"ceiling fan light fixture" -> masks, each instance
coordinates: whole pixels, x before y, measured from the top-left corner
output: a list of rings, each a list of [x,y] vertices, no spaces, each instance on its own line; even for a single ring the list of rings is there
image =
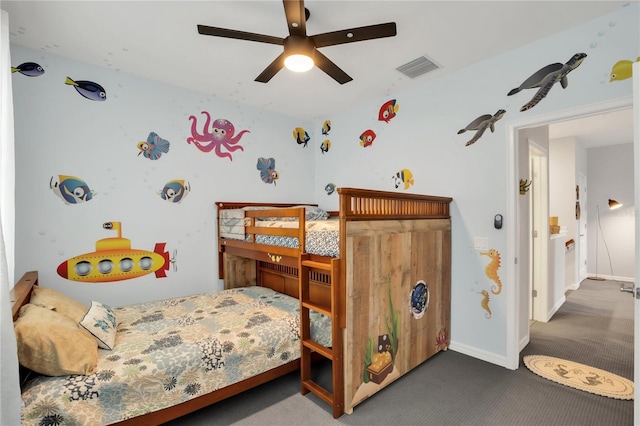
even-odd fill
[[[292,71],[297,72],[306,72],[314,67],[314,62],[312,58],[304,54],[292,54],[285,58],[284,64],[286,68]]]
[[[286,56],[284,62],[284,66],[288,69],[295,72],[306,72],[315,66],[313,54],[315,47],[311,41],[307,37],[291,36],[284,40],[284,48]]]

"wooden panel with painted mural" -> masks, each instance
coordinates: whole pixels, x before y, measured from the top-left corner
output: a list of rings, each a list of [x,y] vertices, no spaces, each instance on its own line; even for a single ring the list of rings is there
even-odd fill
[[[346,282],[347,299],[347,326],[345,330],[345,412],[350,413],[354,406],[440,351],[447,349],[449,342],[450,318],[450,277],[451,251],[449,219],[361,222],[349,223],[346,232],[346,266],[349,271]]]

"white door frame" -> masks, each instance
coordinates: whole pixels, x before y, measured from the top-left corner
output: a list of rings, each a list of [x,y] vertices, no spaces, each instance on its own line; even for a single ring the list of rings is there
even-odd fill
[[[587,247],[588,241],[587,224],[588,220],[587,213],[587,195],[586,188],[588,184],[586,175],[579,173],[578,183],[579,193],[579,197],[578,201],[580,206],[580,217],[578,221],[578,228],[576,233],[578,236],[578,248],[576,274],[577,282],[573,284],[573,288],[578,288],[583,280],[587,278],[587,268],[586,264],[587,258]]]
[[[632,67],[633,82],[634,149],[635,201],[635,227],[636,231],[635,246],[635,277],[634,290],[637,290],[638,282],[640,278],[640,239],[637,232],[640,228],[640,217],[638,203],[640,203],[640,101],[640,62],[635,62]],[[634,352],[637,359],[637,353],[640,353],[640,299],[635,298],[634,323]],[[634,388],[634,425],[640,425],[640,386],[636,385]],[[640,362],[634,362],[634,383],[640,383]]]
[[[505,259],[507,278],[506,282],[513,284],[506,293],[506,342],[505,367],[514,370],[519,367],[519,325],[524,321],[528,321],[528,312],[519,312],[518,301],[520,299],[521,285],[518,281],[518,258],[519,254],[517,203],[517,197],[519,193],[519,180],[517,154],[518,131],[525,128],[536,127],[560,121],[628,108],[633,104],[633,98],[629,96],[610,101],[587,105],[567,110],[535,116],[512,122],[507,125],[507,148],[507,218],[511,219],[506,221],[507,241],[507,255]],[[638,146],[638,128],[636,124],[634,132],[636,142],[636,183],[638,180]],[[637,61],[634,65],[635,74],[634,79],[640,74],[640,68]],[[640,405],[639,385],[636,389],[636,398],[634,404]],[[636,237],[636,258],[640,251],[638,237]],[[635,326],[637,343],[640,332],[640,326]],[[636,424],[640,425],[640,410],[636,410],[637,420]],[[634,96],[640,97],[637,93],[640,89],[634,87]],[[636,383],[640,383],[636,364]],[[640,113],[636,109],[635,117]],[[640,262],[636,261],[637,270]],[[636,215],[636,224],[639,216]],[[636,322],[640,322],[637,318],[636,314]],[[637,106],[640,101],[636,100]]]

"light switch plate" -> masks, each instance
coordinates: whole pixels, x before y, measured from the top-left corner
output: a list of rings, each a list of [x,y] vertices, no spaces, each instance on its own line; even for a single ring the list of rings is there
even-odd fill
[[[488,239],[485,237],[474,237],[474,249],[480,251],[486,251],[488,248]]]

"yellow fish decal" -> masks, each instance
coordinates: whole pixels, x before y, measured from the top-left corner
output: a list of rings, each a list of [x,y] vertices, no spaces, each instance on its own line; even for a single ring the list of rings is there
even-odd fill
[[[396,189],[403,185],[405,190],[409,188],[410,186],[414,184],[414,179],[412,173],[409,169],[402,169],[395,174],[392,178],[394,181],[394,185]]]
[[[328,135],[330,130],[331,130],[331,121],[329,120],[327,120],[323,123],[321,131],[323,135]]]
[[[299,145],[303,144],[305,148],[310,139],[308,132],[306,132],[304,128],[298,127],[293,130],[293,137]]]
[[[619,81],[631,78],[632,74],[632,69],[633,61],[629,60],[620,60],[613,66],[610,75],[610,82],[615,81]],[[640,62],[640,57],[636,58],[636,62]]]

